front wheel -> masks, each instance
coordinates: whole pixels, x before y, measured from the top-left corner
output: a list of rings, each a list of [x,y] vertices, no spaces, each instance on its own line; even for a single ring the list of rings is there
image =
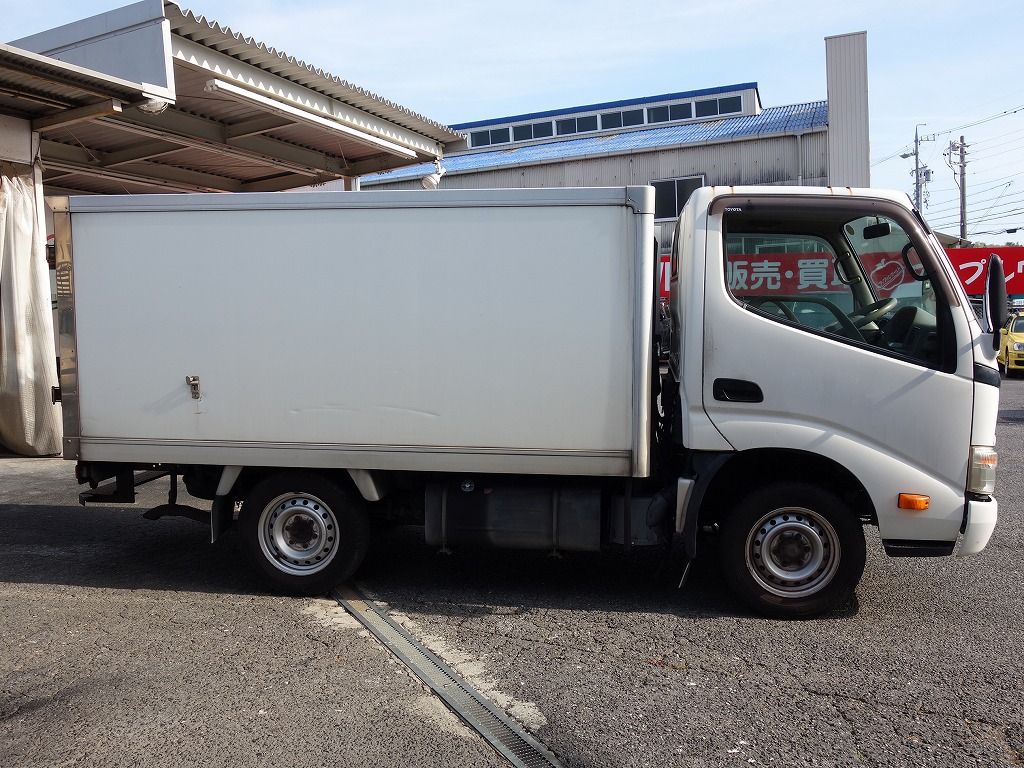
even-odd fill
[[[865,541],[860,521],[847,504],[831,491],[807,483],[783,482],[755,489],[737,504],[722,525],[722,565],[725,578],[736,595],[757,612],[773,618],[814,618],[835,609],[851,596],[862,575],[866,558]]]
[[[256,485],[245,498],[239,520],[242,546],[248,558],[273,589],[285,595],[308,596],[325,593],[352,575],[361,563],[369,545],[370,527],[365,511],[357,500],[329,479],[310,472],[285,472],[267,478]]]

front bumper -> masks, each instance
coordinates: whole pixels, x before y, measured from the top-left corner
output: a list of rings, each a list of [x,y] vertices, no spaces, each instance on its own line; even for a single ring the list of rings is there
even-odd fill
[[[957,556],[966,556],[976,554],[984,549],[992,534],[996,524],[998,514],[998,502],[994,499],[986,501],[967,500],[965,516],[960,547]]]

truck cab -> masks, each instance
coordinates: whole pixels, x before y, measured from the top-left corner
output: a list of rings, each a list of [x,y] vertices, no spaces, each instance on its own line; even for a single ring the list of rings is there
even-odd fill
[[[677,526],[693,541],[697,531],[719,526],[732,551],[726,570],[730,583],[756,607],[787,602],[795,613],[815,607],[849,579],[858,580],[864,559],[863,535],[850,520],[877,526],[888,555],[951,555],[960,540],[962,555],[983,548],[995,524],[996,502],[991,498],[999,380],[994,354],[938,243],[916,211],[898,194],[864,190],[701,188],[694,193],[680,217],[673,257],[670,301],[674,343],[670,359],[673,436],[692,468],[689,503],[679,507]]]

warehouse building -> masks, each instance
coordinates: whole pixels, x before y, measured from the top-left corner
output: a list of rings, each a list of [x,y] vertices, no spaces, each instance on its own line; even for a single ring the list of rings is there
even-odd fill
[[[870,186],[869,169],[866,32],[826,38],[827,100],[785,106],[763,107],[757,83],[752,82],[470,122],[451,126],[465,137],[463,143],[449,147],[443,162],[419,164],[361,178],[361,189],[474,188],[601,186],[652,184],[655,188],[659,241],[666,246],[680,209],[693,189],[700,186],[750,184],[832,186]]]

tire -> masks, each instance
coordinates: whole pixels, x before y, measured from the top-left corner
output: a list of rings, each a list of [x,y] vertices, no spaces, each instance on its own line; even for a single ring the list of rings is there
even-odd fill
[[[274,590],[286,595],[309,596],[324,594],[351,576],[361,564],[369,545],[370,529],[367,515],[360,501],[327,478],[314,473],[297,471],[273,475],[258,483],[245,498],[239,518],[242,547],[249,560]]]
[[[781,482],[753,490],[736,505],[722,525],[721,556],[724,577],[735,594],[756,612],[772,618],[814,618],[834,610],[850,598],[860,580],[865,566],[866,550],[862,526],[856,514],[834,493],[818,486],[799,482]]]

